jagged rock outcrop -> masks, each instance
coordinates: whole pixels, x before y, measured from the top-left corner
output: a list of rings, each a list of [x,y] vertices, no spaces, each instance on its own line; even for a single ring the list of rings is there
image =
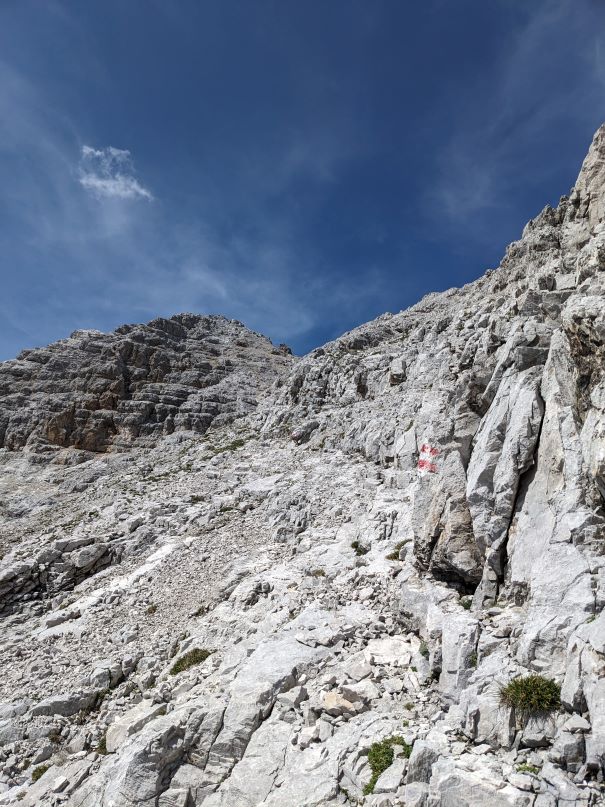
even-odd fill
[[[406,312],[384,315],[295,362],[263,341],[251,343],[224,383],[256,391],[234,421],[232,403],[196,431],[176,413],[120,431],[107,445],[128,450],[88,454],[69,441],[50,455],[16,447],[36,448],[49,420],[39,417],[28,439],[0,449],[0,601],[2,676],[0,683],[0,804],[88,807],[320,807],[361,804],[376,807],[551,807],[605,805],[605,128],[598,131],[572,193],[531,221],[498,268],[466,287],[427,297]],[[545,677],[553,700],[540,712],[504,695],[511,680]],[[243,326],[213,320],[229,353]],[[52,397],[48,386],[26,412],[41,412]],[[60,405],[68,408],[78,395],[66,388]]]
[[[203,432],[217,419],[221,423],[254,410],[259,397],[293,361],[286,346],[274,347],[268,339],[245,328],[241,323],[218,316],[180,314],[167,319],[159,318],[144,325],[124,325],[109,334],[91,330],[76,331],[68,338],[44,348],[23,351],[16,360],[0,363],[0,445],[13,450],[26,446],[39,449],[47,446],[72,447],[97,452],[143,440],[149,441],[181,429]]]

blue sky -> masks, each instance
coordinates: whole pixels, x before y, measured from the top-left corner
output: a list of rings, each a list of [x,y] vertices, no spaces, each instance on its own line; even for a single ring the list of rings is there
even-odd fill
[[[225,313],[302,353],[383,312],[406,308],[427,292],[464,284],[498,263],[506,245],[518,237],[526,220],[571,188],[594,130],[605,120],[605,1],[593,0],[422,0],[107,0],[0,0],[0,359],[65,336],[80,326],[103,329],[182,311]]]

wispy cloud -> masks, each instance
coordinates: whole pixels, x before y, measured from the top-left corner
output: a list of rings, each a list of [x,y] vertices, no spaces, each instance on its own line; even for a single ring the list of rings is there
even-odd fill
[[[265,183],[246,173],[244,187],[260,201],[244,232],[218,226],[212,212],[228,204],[225,195],[217,199],[200,194],[195,206],[174,212],[166,202],[150,205],[131,202],[153,200],[153,193],[136,173],[132,162],[137,150],[82,145],[76,121],[57,113],[44,94],[25,74],[0,61],[0,166],[4,181],[0,202],[0,250],[4,249],[4,265],[20,267],[6,278],[4,306],[0,305],[0,360],[16,354],[21,348],[46,343],[84,325],[108,330],[126,321],[140,321],[185,310],[222,313],[239,319],[277,341],[291,341],[312,330],[328,318],[331,301],[338,292],[339,311],[357,310],[368,297],[368,289],[343,283],[339,292],[318,268],[320,261],[312,245],[299,242],[286,216],[268,215],[261,202],[311,170],[319,182],[331,182],[340,160],[330,141],[324,149],[302,150],[294,136],[287,139],[277,157],[279,182]],[[271,173],[265,160],[264,173]]]
[[[79,182],[87,190],[97,197],[105,197],[125,199],[153,199],[151,192],[136,179],[130,151],[109,146],[101,149],[97,149],[84,145],[81,152],[81,158],[79,170]]]

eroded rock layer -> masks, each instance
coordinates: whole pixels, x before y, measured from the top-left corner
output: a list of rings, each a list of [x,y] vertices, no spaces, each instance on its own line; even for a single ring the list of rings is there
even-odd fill
[[[43,348],[23,351],[16,360],[0,363],[0,445],[12,450],[22,448],[72,447],[98,452],[160,437],[181,430],[205,431],[216,418],[220,422],[248,413],[255,408],[258,396],[293,362],[288,349],[274,347],[268,339],[247,329],[239,322],[222,317],[181,314],[168,319],[159,318],[144,325],[124,325],[109,334],[88,330],[75,331],[69,338]]]
[[[221,351],[237,366],[215,386],[230,385],[229,404],[206,423],[185,420],[185,402],[161,417],[150,411],[131,431],[119,403],[111,410],[116,432],[104,444],[129,450],[85,454],[76,439],[52,439],[47,426],[56,411],[81,411],[76,382],[57,393],[27,370],[21,401],[23,420],[11,414],[0,454],[0,659],[0,804],[90,807],[320,807],[363,804],[369,807],[552,807],[605,805],[605,144],[605,128],[598,131],[572,194],[531,220],[500,266],[472,284],[428,297],[407,311],[382,316],[295,362],[253,334],[238,346],[243,326],[219,320],[172,318],[186,332],[185,347],[213,327],[221,332]],[[177,374],[176,349],[152,323],[141,329],[172,357],[162,383],[194,387],[192,347]],[[67,354],[89,337],[77,336],[47,350],[54,356]],[[545,708],[528,708],[509,685],[522,685]],[[4,411],[16,412],[12,386],[4,391]],[[145,401],[151,377],[127,400]],[[39,454],[39,438],[54,443],[53,451]],[[12,376],[30,356],[4,366]],[[120,333],[93,341],[120,344]],[[87,415],[72,433],[86,434]]]

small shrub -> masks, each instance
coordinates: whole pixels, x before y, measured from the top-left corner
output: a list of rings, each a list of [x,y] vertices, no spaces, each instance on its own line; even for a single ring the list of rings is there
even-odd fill
[[[32,782],[37,782],[50,767],[49,765],[38,765],[32,772]]]
[[[414,708],[414,704],[411,702],[407,702],[404,704],[404,708],[409,711],[413,710]]]
[[[470,597],[466,597],[468,598],[463,598],[460,603],[465,610],[470,610],[472,606],[472,598]]]
[[[412,748],[401,736],[392,736],[379,742],[373,743],[368,754],[368,759],[372,772],[371,779],[364,789],[364,795],[369,795],[373,793],[377,781],[381,774],[392,764],[394,757],[393,745],[399,745],[403,747],[403,756],[409,758]]]
[[[552,712],[558,709],[560,705],[560,685],[553,680],[534,674],[510,680],[500,691],[500,701],[502,705],[515,708],[522,715],[531,715]]]
[[[471,667],[476,668],[478,663],[478,657],[476,652],[475,652],[470,655],[469,662]]]
[[[370,550],[362,544],[357,540],[356,540],[351,543],[351,547],[354,549],[356,556],[362,556],[366,555]]]
[[[147,615],[152,615],[156,613],[157,611],[157,605],[155,604],[151,604],[146,610]]]
[[[211,655],[211,650],[195,648],[185,654],[175,662],[170,671],[173,676],[203,662]]]
[[[104,734],[100,739],[95,750],[98,754],[102,755],[106,755],[108,754],[106,742],[106,735]]]
[[[194,617],[199,617],[203,616],[209,611],[209,607],[207,605],[201,604],[194,614]]]
[[[419,648],[419,652],[424,658],[428,658],[430,654],[430,652],[428,646],[426,642],[422,641]]]

